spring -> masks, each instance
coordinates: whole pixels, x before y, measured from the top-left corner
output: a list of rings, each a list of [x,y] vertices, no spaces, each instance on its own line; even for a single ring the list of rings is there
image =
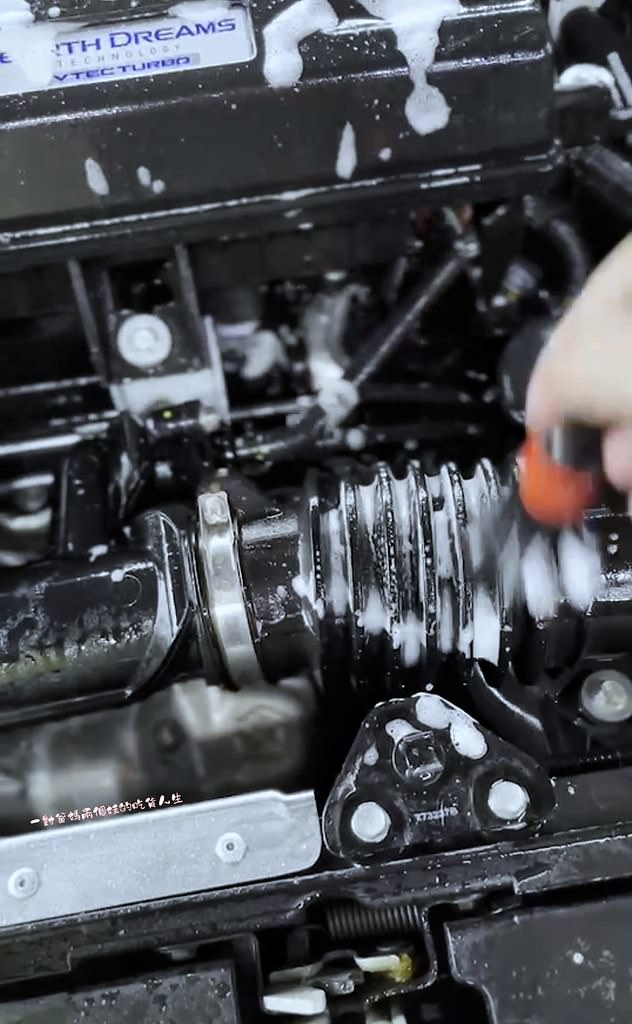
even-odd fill
[[[352,939],[404,935],[423,932],[424,924],[423,910],[420,906],[413,904],[383,907],[370,907],[359,904],[340,904],[326,907],[326,925],[331,938],[338,941],[344,941]]]
[[[504,601],[505,584],[500,568],[486,559],[486,530],[501,505],[505,486],[490,463],[482,461],[468,479],[451,464],[432,477],[423,473],[417,463],[409,463],[404,477],[398,480],[387,466],[381,465],[368,483],[339,482],[335,493],[312,498],[310,509],[311,550],[304,556],[302,569],[315,611],[315,628],[320,631],[322,648],[333,671],[348,671],[356,689],[375,689],[382,695],[394,696],[429,663],[452,652],[498,665],[503,651],[503,631],[508,629],[510,600]]]

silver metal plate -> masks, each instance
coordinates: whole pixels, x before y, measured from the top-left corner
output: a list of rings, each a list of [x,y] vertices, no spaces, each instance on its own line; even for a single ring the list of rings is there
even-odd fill
[[[122,23],[83,25],[67,21],[34,22],[25,0],[5,0],[0,13],[0,96],[94,84],[195,69],[202,69],[246,62],[254,58],[256,49],[250,13],[245,3],[234,3],[229,0],[187,0],[172,7],[167,15]],[[61,11],[52,4],[49,11]]]
[[[136,903],[292,874],[313,866],[321,852],[321,828],[313,792],[286,795],[269,791],[255,794],[160,810],[147,815],[104,819],[38,833],[0,839],[0,927]]]

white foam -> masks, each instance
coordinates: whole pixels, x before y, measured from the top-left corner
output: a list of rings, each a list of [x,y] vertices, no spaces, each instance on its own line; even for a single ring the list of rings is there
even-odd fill
[[[521,559],[521,572],[525,601],[530,614],[535,619],[550,619],[555,615],[559,594],[559,586],[556,567],[551,546],[547,538],[537,533],[531,540]]]
[[[151,187],[152,179],[151,172],[147,167],[143,166],[139,166],[136,172],[138,180],[141,185],[145,187]]]
[[[86,181],[92,192],[99,196],[107,196],[110,192],[110,187],[105,174],[100,164],[94,158],[87,158],[84,164]]]
[[[422,136],[443,129],[448,123],[451,111],[445,98],[438,88],[428,85],[427,74],[434,61],[438,44],[438,34],[444,19],[458,14],[462,10],[460,0],[359,0],[368,13],[386,22],[395,33],[398,48],[407,62],[413,89],[406,102],[405,115],[413,130]]]
[[[392,150],[390,147],[386,147],[379,151],[378,155],[380,160],[386,162],[390,160],[392,156]]]
[[[358,390],[353,383],[343,378],[337,380],[332,379],[327,386],[322,388],[318,396],[318,403],[325,413],[327,422],[330,427],[335,427],[342,423],[357,405],[359,400]]]
[[[455,707],[437,695],[428,693],[419,694],[416,701],[416,714],[421,723],[435,729],[450,728],[450,739],[456,751],[462,756],[472,760],[479,760],[486,755],[488,749],[486,740],[473,719],[460,709]]]
[[[441,594],[439,607],[437,616],[439,633],[438,640],[438,647],[441,652],[447,654],[453,652],[454,642],[454,618],[451,594],[449,589],[444,589]]]
[[[386,723],[385,730],[395,745],[408,736],[417,734],[420,730],[407,721],[402,719],[396,719]]]
[[[366,436],[364,430],[359,427],[355,427],[348,430],[345,435],[345,442],[348,448],[354,451],[360,451],[366,446]]]
[[[583,612],[588,610],[599,590],[601,579],[601,558],[593,538],[587,534],[581,537],[572,531],[564,531],[558,541],[558,558],[562,591],[573,607]]]
[[[389,625],[389,617],[380,595],[376,588],[372,588],[369,594],[364,611],[357,612],[357,617],[359,625],[369,634],[374,636],[379,635],[384,631],[388,631]]]
[[[275,16],[263,30],[265,52],[263,73],[266,80],[273,88],[290,88],[300,81],[303,73],[303,61],[299,49],[300,42],[318,31],[330,32],[338,25],[338,17],[328,0],[295,0],[297,1]]]
[[[373,766],[378,763],[379,757],[379,753],[376,745],[372,744],[367,750],[364,755],[363,760],[364,764],[369,766]]]
[[[245,360],[242,366],[240,374],[243,379],[250,381],[261,379],[278,365],[285,365],[286,358],[283,346],[277,334],[270,330],[260,330],[253,332],[248,341],[248,348]]]
[[[336,173],[338,177],[347,180],[351,179],[355,171],[357,164],[357,154],[355,132],[352,124],[348,121],[344,127],[341,134],[336,163]]]
[[[402,651],[402,664],[409,669],[420,662],[426,637],[425,626],[413,612],[409,612],[402,623],[396,624],[393,628],[393,649]]]
[[[500,636],[500,617],[485,586],[479,585],[476,589],[473,602],[474,616],[473,655],[474,659],[482,659],[497,665],[499,658]]]
[[[108,550],[108,544],[98,544],[91,547],[88,552],[89,556],[89,561],[92,562],[101,557],[107,554]]]

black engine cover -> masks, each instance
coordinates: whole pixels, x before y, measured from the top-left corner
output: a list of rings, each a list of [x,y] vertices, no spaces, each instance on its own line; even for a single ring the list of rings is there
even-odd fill
[[[182,4],[190,28],[176,66],[172,39],[181,22],[155,4],[131,7],[124,21],[122,3],[115,4],[115,21],[84,1],[78,6],[31,5],[37,21],[19,27],[0,19],[0,102],[3,142],[0,165],[4,187],[0,196],[0,258],[13,263],[60,257],[59,244],[71,245],[73,257],[103,251],[105,239],[142,247],[158,236],[161,244],[233,235],[252,211],[248,233],[297,228],[289,213],[298,209],[303,220],[339,220],[341,200],[349,217],[363,219],[378,201],[388,208],[467,196],[468,201],[523,193],[546,187],[557,164],[553,104],[553,62],[545,16],[539,1],[424,0],[414,5],[402,0],[300,0],[253,0],[249,6],[215,3]],[[10,94],[17,69],[37,59],[37,49],[28,51],[31,32],[45,32],[55,55],[45,89],[31,77],[30,91]],[[221,65],[229,34],[219,29],[230,15],[250,23],[252,58]],[[304,38],[295,45],[273,23],[278,16],[299,21]],[[200,46],[213,53],[214,66],[203,68]],[[313,24],[327,25],[327,31],[308,31]]]

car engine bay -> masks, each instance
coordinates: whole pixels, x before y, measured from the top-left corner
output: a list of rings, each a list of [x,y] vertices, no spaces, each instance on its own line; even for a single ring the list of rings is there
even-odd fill
[[[494,1024],[628,1022],[632,997],[627,945],[632,839],[632,523],[624,496],[611,492],[585,516],[588,562],[572,533],[536,537],[502,526],[513,501],[529,371],[538,352],[597,264],[629,231],[632,215],[632,12],[626,0],[194,0],[172,6],[159,0],[1,0],[0,93],[4,137],[0,202],[0,632],[0,1024],[307,1020]]]

